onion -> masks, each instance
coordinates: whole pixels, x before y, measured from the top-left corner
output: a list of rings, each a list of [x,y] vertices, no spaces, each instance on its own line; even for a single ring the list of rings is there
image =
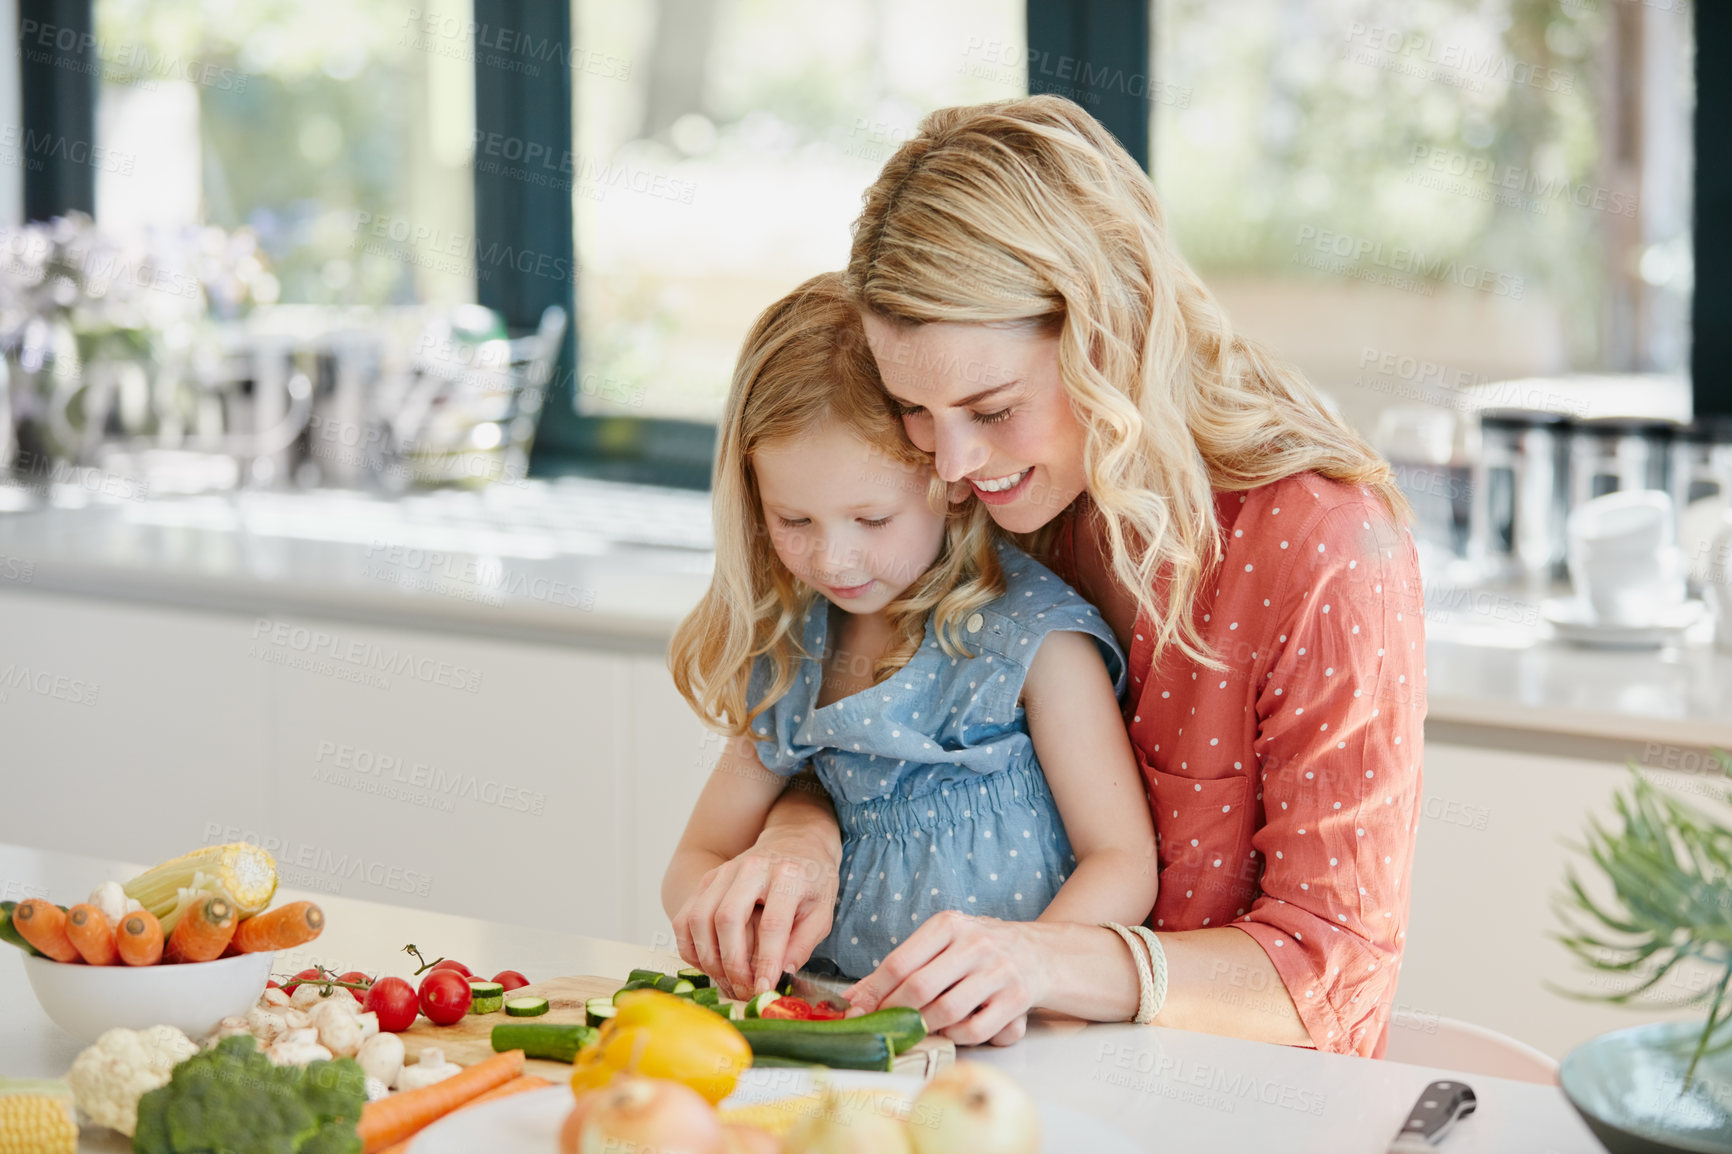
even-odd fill
[[[559,1136],[559,1154],[580,1154],[579,1145],[581,1129],[592,1107],[603,1096],[604,1090],[593,1090],[576,1095],[574,1107],[565,1120]]]
[[[1040,1120],[1033,1102],[1017,1082],[992,1066],[973,1062],[961,1062],[935,1076],[916,1100],[907,1127],[914,1154],[1036,1154],[1041,1145]]]
[[[737,1124],[729,1124],[724,1127],[725,1134],[724,1149],[726,1154],[784,1154],[781,1140],[775,1135],[759,1128]]]
[[[783,1139],[783,1154],[909,1154],[908,1132],[902,1120],[907,1108],[906,1098],[892,1093],[863,1091],[838,1092],[832,1088],[826,1090],[819,1109],[800,1118]]]
[[[724,1154],[723,1128],[709,1101],[685,1085],[669,1081],[623,1075],[615,1079],[588,1108],[576,1135],[578,1154],[619,1154],[623,1151],[653,1151],[657,1154]]]

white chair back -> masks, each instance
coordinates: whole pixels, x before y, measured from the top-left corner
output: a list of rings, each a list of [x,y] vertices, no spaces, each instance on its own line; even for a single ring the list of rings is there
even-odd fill
[[[1507,1035],[1460,1020],[1398,1009],[1393,1012],[1384,1060],[1556,1086],[1558,1063],[1544,1053]]]

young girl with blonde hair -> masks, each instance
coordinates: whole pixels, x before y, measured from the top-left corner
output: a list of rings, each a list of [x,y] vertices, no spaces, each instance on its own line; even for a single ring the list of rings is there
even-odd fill
[[[934,918],[854,989],[853,1005],[911,1004],[959,1042],[1015,1041],[1032,1006],[1092,1019],[1138,1021],[1371,1056],[1383,1053],[1404,942],[1421,777],[1424,709],[1423,601],[1405,504],[1388,467],[1297,372],[1242,335],[1173,245],[1149,179],[1104,128],[1070,100],[1046,96],[933,112],[866,192],[846,275],[877,363],[911,440],[931,455],[941,480],[969,486],[992,518],[1095,603],[1128,653],[1130,682],[1124,721],[1144,778],[1160,844],[1161,889],[1145,935],[1134,943],[1103,926]],[[752,848],[709,879],[705,909],[751,902],[762,861],[832,861],[822,809],[783,801]],[[780,961],[805,929],[799,916],[741,945]]]
[[[697,802],[664,881],[664,902],[677,921],[705,876],[749,847],[790,778],[808,771],[833,801],[842,836],[838,899],[817,957],[843,975],[861,978],[937,911],[952,910],[1014,919],[1144,919],[1156,895],[1152,828],[1116,699],[1125,681],[1122,651],[1098,612],[1043,566],[997,536],[978,502],[952,507],[927,455],[907,442],[837,273],[814,278],[763,313],[745,341],[720,429],[713,492],[717,558],[711,588],[675,635],[669,658],[676,685],[705,723],[732,738]],[[681,939],[682,954],[715,975],[726,991],[746,994],[767,988],[778,973],[719,964],[756,909],[717,910],[709,940]]]

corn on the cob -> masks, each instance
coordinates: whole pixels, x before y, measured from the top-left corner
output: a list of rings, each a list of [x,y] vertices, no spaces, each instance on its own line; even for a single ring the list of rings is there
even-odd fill
[[[239,917],[249,917],[267,908],[277,886],[277,872],[272,854],[260,847],[243,841],[199,849],[155,866],[122,886],[127,896],[137,901],[159,919],[165,934],[172,933],[183,907],[183,890],[221,894],[235,906]]]
[[[76,1154],[78,1131],[70,1089],[61,1081],[0,1079],[0,1154]]]

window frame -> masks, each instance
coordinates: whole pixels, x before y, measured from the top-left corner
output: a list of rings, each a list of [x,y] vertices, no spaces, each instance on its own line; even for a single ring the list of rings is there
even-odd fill
[[[514,330],[532,331],[547,304],[560,304],[571,320],[538,425],[530,475],[581,474],[699,489],[708,488],[717,432],[713,422],[579,412],[575,406],[579,339],[575,279],[552,280],[505,265],[477,283],[477,300],[499,311]],[[1696,414],[1732,414],[1732,299],[1732,212],[1708,211],[1732,207],[1732,151],[1717,148],[1732,132],[1732,78],[1710,64],[1732,56],[1732,8],[1692,4],[1697,57],[1691,374]],[[1140,95],[1135,83],[1094,85],[1089,107],[1147,171],[1150,162],[1152,0],[1026,0],[1030,91],[1075,94],[1081,65],[1143,79]],[[476,129],[572,149],[572,84],[568,68],[515,72],[487,66],[476,52]],[[474,174],[477,248],[496,243],[576,263],[570,195],[554,186],[534,187],[478,172]],[[33,61],[20,52],[21,137],[94,141],[98,76],[88,36],[71,52]],[[25,219],[44,220],[73,210],[94,213],[94,169],[51,155],[40,167],[22,166]],[[473,0],[476,27],[508,27],[571,45],[570,5],[560,0]],[[19,0],[19,44],[27,21],[89,31],[94,25],[94,0]]]

